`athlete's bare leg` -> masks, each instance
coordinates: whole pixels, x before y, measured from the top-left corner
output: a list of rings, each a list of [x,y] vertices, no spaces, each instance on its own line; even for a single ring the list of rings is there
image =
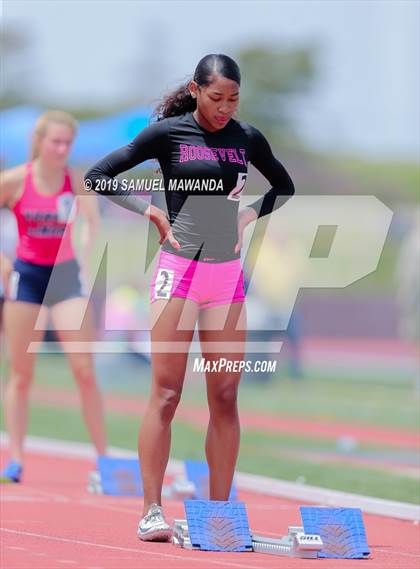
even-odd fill
[[[44,330],[34,330],[37,320],[41,328],[45,328],[48,312],[47,308],[34,303],[6,300],[4,306],[4,320],[5,336],[9,357],[9,379],[5,388],[4,400],[5,422],[9,437],[9,443],[11,459],[21,464],[23,463],[23,444],[28,422],[29,391],[32,383],[36,353],[28,353],[28,347],[31,341],[38,342],[43,340]]]
[[[210,486],[209,491],[211,500],[228,500],[238,454],[240,439],[240,426],[237,405],[237,394],[241,375],[240,371],[229,370],[225,369],[220,372],[206,372],[207,392],[210,416],[206,440],[206,454],[210,475]],[[217,362],[224,357],[228,362],[243,361],[245,349],[246,335],[246,309],[244,303],[238,302],[231,305],[224,305],[206,309],[200,313],[199,324],[199,334],[203,357],[209,362]],[[213,352],[207,349],[213,344],[220,345],[220,351]]]
[[[92,319],[89,307],[85,298],[80,297],[69,299],[56,304],[51,309],[52,321],[58,337],[62,344],[63,350],[66,354],[80,393],[83,415],[89,434],[99,456],[106,453],[106,441],[103,406],[102,397],[96,381],[93,358],[93,353],[89,351],[77,351],[77,343],[80,342],[82,348],[93,344],[94,338],[94,332]],[[71,329],[79,327],[81,321],[80,329]]]
[[[161,494],[164,476],[169,457],[171,438],[171,422],[180,399],[184,380],[188,357],[188,352],[193,335],[198,313],[198,307],[193,301],[180,298],[173,298],[169,300],[158,300],[152,303],[151,307],[152,323],[151,327],[152,365],[152,387],[147,409],[142,420],[138,441],[139,458],[141,467],[144,490],[144,515],[146,515],[152,502],[161,505]],[[165,352],[165,341],[171,349],[176,347],[176,351]],[[181,319],[183,329],[178,329]]]

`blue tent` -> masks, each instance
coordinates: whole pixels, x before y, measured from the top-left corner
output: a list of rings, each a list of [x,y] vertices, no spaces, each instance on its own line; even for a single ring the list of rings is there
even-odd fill
[[[140,107],[112,115],[91,120],[81,121],[79,132],[74,145],[71,157],[71,163],[86,164],[94,162],[108,153],[128,143],[144,128],[150,123],[152,109],[145,107]],[[28,160],[32,133],[36,120],[43,110],[39,108],[26,106],[19,106],[1,111],[0,117],[0,160],[2,167],[10,167]]]
[[[35,121],[42,111],[34,107],[19,106],[4,110],[0,114],[0,162],[2,167],[9,167],[28,160],[30,150],[31,134]]]

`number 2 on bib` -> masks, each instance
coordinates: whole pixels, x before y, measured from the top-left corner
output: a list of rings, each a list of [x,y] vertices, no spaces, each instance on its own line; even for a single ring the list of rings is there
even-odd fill
[[[247,173],[241,172],[243,173],[238,173],[238,176],[236,185],[232,190],[227,197],[228,200],[238,201],[240,200],[240,196],[245,185],[247,178]]]

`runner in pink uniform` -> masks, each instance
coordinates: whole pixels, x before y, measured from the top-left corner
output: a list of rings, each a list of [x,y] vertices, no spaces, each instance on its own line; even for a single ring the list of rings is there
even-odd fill
[[[23,191],[19,199],[14,203],[12,210],[16,216],[19,238],[16,255],[19,259],[41,265],[48,265],[76,259],[72,243],[72,228],[76,210],[73,206],[76,206],[69,169],[64,170],[64,182],[58,192],[50,195],[38,191],[34,183],[33,168],[33,162],[28,162],[26,168]]]
[[[17,218],[18,237],[14,264],[1,253],[1,274],[5,290],[4,324],[6,341],[10,358],[10,377],[6,387],[4,401],[6,426],[9,436],[11,461],[2,473],[3,480],[17,482],[21,480],[23,460],[23,444],[27,426],[29,389],[32,381],[36,353],[27,352],[30,342],[42,342],[48,315],[64,348],[80,392],[84,419],[98,455],[104,454],[106,445],[101,395],[96,384],[92,353],[74,353],[65,342],[94,341],[94,329],[87,301],[83,293],[79,267],[72,244],[72,229],[78,206],[84,218],[84,251],[87,255],[96,231],[99,218],[95,199],[77,199],[76,194],[82,194],[82,178],[69,169],[66,164],[78,125],[69,114],[51,110],[40,117],[35,128],[31,161],[2,173],[0,188],[0,206],[9,208]],[[80,330],[74,327],[82,320]]]

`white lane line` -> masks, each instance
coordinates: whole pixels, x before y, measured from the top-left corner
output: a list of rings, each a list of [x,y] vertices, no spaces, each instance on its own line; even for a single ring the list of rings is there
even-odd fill
[[[42,496],[21,496],[7,495],[3,495],[1,499],[1,502],[30,502],[45,503],[50,503],[53,499],[51,498],[47,499],[46,497]]]
[[[27,488],[27,490],[34,494],[38,494],[41,496],[45,496],[51,499],[56,502],[70,502],[71,500],[67,495],[54,493],[53,492],[31,487],[32,488]]]
[[[96,508],[101,509],[119,512],[132,514],[138,516],[140,519],[141,512],[140,508],[132,509],[120,507],[104,504],[95,503],[90,501],[86,499],[80,499],[79,504],[86,506],[91,506]]]
[[[392,550],[380,549],[373,546],[372,549],[373,550],[379,552],[390,554],[396,554],[402,556],[418,558],[420,558],[420,555],[418,554],[411,553],[405,552],[399,552]]]
[[[34,519],[30,518],[27,518],[23,519],[7,519],[7,523],[26,524],[26,526],[29,522],[31,524],[34,523],[46,523],[42,520]],[[2,518],[4,522],[5,520],[5,516],[3,514]]]
[[[68,496],[61,494],[57,494],[50,491],[46,491],[38,488],[28,487],[22,487],[22,493],[17,495],[13,494],[4,493],[1,495],[0,502],[7,501],[39,501],[43,498],[47,497],[50,501],[59,502],[70,502],[71,500]]]
[[[2,496],[1,501],[8,502],[32,502],[45,503],[45,504],[53,502],[70,503],[74,504],[76,502],[84,506],[91,506],[96,508],[136,515],[140,517],[141,509],[140,507],[136,507],[130,508],[117,506],[95,502],[94,498],[77,497],[72,500],[67,497],[51,493],[44,490],[35,490],[43,496],[22,496],[8,495]]]
[[[41,538],[56,541],[65,542],[102,548],[121,551],[131,552],[135,552],[136,554],[156,556],[174,559],[182,559],[185,561],[192,561],[196,562],[196,559],[189,558],[181,556],[141,550],[137,549],[101,544],[66,538],[39,534],[14,530],[6,528],[0,528],[0,531],[24,536]],[[261,566],[240,564],[225,561],[218,561],[206,559],[202,562],[218,565],[237,567],[248,569],[267,569]],[[401,552],[390,549],[381,549],[373,546],[372,551],[408,557],[420,558],[420,555],[406,552]],[[27,551],[24,547],[8,546],[8,549]],[[255,533],[273,535],[277,535],[270,532],[260,532],[256,531]],[[63,560],[64,563],[75,563],[77,562]]]
[[[101,548],[105,549],[137,553],[137,555],[162,557],[170,559],[182,560],[184,563],[190,561],[197,565],[197,558],[188,557],[180,555],[167,554],[131,548],[101,544],[73,539],[21,531],[14,530],[7,528],[0,528],[0,531],[7,533],[29,537],[34,537],[49,540]],[[203,564],[212,564],[224,567],[226,566],[237,567],[241,569],[266,569],[266,566],[258,566],[254,564],[250,565],[234,563],[223,560],[218,561],[207,558],[203,560]]]
[[[133,507],[133,509],[106,504],[96,503],[94,498],[76,497],[73,500],[66,496],[57,494],[44,490],[40,490],[36,489],[31,492],[38,492],[41,496],[32,496],[8,495],[4,495],[1,497],[1,501],[6,502],[29,502],[48,503],[52,502],[67,503],[75,503],[76,501],[81,505],[125,513],[129,513],[140,516],[140,507]]]
[[[27,549],[22,547],[16,546],[9,546],[6,548],[13,550],[27,551],[25,550]]]
[[[418,505],[381,499],[318,487],[270,478],[263,476],[236,472],[236,483],[239,490],[248,491],[255,495],[262,494],[304,503],[317,503],[332,507],[359,507],[363,512],[393,518],[415,521],[420,521],[420,509]],[[31,451],[54,456],[95,459],[95,454],[92,446],[86,443],[74,442],[29,436],[26,441],[26,448]],[[184,466],[181,460],[171,460],[168,465],[167,473],[173,475],[184,473]],[[115,447],[109,447],[110,456],[129,457],[137,457],[136,452]],[[0,432],[0,447],[6,446],[8,439],[6,432]]]

